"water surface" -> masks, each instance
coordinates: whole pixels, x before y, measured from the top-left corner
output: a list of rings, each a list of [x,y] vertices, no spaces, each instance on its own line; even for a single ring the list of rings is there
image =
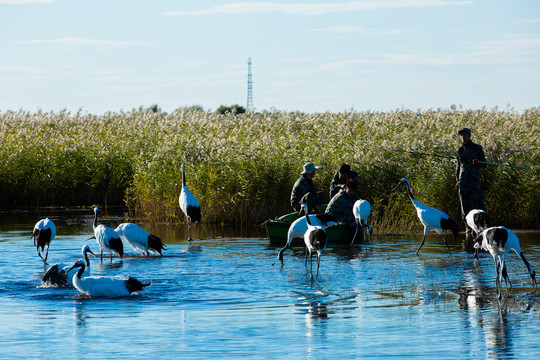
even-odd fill
[[[285,251],[285,267],[276,264],[278,248],[269,246],[261,229],[227,229],[194,227],[195,239],[206,238],[187,245],[187,231],[182,227],[148,224],[142,225],[164,239],[168,247],[163,257],[142,257],[124,242],[126,258],[100,261],[91,257],[91,268],[94,275],[128,275],[153,282],[145,291],[129,297],[112,299],[82,296],[75,289],[42,287],[40,282],[45,270],[30,237],[34,225],[41,217],[30,214],[24,216],[2,216],[0,223],[0,358],[53,359],[171,358],[204,359],[210,358],[333,359],[406,356],[417,358],[540,358],[540,346],[537,337],[540,332],[540,295],[534,294],[529,275],[520,259],[513,253],[508,258],[508,272],[513,285],[498,303],[494,286],[494,262],[488,253],[481,254],[479,264],[473,261],[471,244],[450,240],[454,254],[450,256],[442,240],[435,235],[428,238],[418,257],[414,255],[422,234],[403,236],[376,236],[368,246],[329,248],[323,255],[318,281],[310,283],[302,247]],[[76,262],[81,248],[86,242],[97,252],[96,241],[87,239],[93,235],[90,215],[53,218],[57,226],[57,237],[51,244],[48,262]],[[520,233],[522,248],[533,267],[540,269],[540,234]],[[105,224],[116,226],[122,219],[103,218]]]

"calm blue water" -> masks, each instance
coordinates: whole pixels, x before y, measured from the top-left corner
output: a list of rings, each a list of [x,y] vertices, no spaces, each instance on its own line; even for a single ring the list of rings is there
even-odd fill
[[[168,247],[163,257],[142,258],[125,243],[127,257],[100,264],[99,259],[90,258],[94,275],[130,275],[153,283],[143,293],[124,298],[111,299],[83,297],[74,289],[45,288],[39,285],[45,270],[30,237],[34,225],[41,217],[29,216],[3,216],[0,225],[0,358],[53,359],[171,358],[332,359],[408,356],[414,358],[540,358],[540,290],[536,296],[524,266],[514,253],[508,258],[508,268],[513,287],[499,304],[495,297],[493,259],[487,254],[482,254],[478,265],[473,262],[471,248],[450,240],[454,255],[449,256],[443,242],[435,236],[428,238],[419,256],[414,255],[422,235],[374,237],[372,245],[361,248],[331,248],[323,255],[318,283],[310,284],[301,247],[286,250],[284,268],[276,264],[278,248],[270,247],[258,229],[236,230],[244,237],[259,233],[259,238],[200,240],[188,246],[185,228],[141,224],[163,238]],[[91,214],[87,217],[52,217],[57,226],[57,236],[50,246],[49,263],[77,261],[82,244],[89,243],[93,250],[99,251],[95,240],[86,241],[92,235]],[[540,271],[540,233],[521,234],[522,247],[533,267]],[[221,235],[219,229],[197,230],[193,233],[198,238]],[[120,219],[104,219],[103,223],[116,227]],[[223,229],[222,234],[230,237],[231,231]]]

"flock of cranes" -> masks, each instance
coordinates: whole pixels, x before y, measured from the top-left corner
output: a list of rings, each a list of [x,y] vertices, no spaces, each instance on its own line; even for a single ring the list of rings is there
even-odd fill
[[[497,296],[500,301],[502,297],[501,287],[503,278],[507,286],[512,287],[507,273],[505,258],[509,251],[514,251],[522,259],[530,275],[533,285],[536,289],[535,271],[526,259],[521,250],[518,237],[515,233],[504,227],[488,227],[488,215],[484,210],[474,209],[466,217],[467,224],[475,235],[474,245],[475,251],[474,259],[478,261],[478,250],[481,249],[490,253],[495,261]],[[307,258],[316,250],[317,256],[317,271],[315,279],[318,275],[321,252],[326,248],[326,229],[337,224],[333,218],[325,214],[308,215],[307,206],[302,203],[306,216],[294,221],[289,229],[287,243],[278,253],[278,259],[283,267],[283,253],[290,245],[293,238],[304,234],[304,240],[306,247],[306,268],[307,266]],[[427,235],[431,231],[435,231],[444,241],[450,254],[452,254],[449,244],[442,231],[448,230],[452,232],[455,240],[458,236],[459,232],[457,223],[447,214],[440,210],[428,206],[415,199],[408,179],[402,178],[393,190],[398,189],[402,184],[406,186],[408,196],[416,210],[418,218],[424,227],[424,231],[422,241],[415,254],[417,255],[423,246]],[[367,200],[357,200],[352,208],[356,224],[356,232],[353,237],[351,245],[355,243],[359,232],[367,230],[371,238],[372,228],[367,222],[371,212],[371,206]],[[311,269],[310,274],[310,280],[314,279]]]
[[[104,297],[115,297],[126,296],[142,290],[151,284],[150,282],[142,282],[133,277],[123,278],[108,276],[91,276],[89,254],[95,255],[87,244],[82,249],[83,259],[79,259],[72,266],[60,263],[52,265],[46,272],[42,279],[43,283],[50,286],[63,287],[73,287],[85,295]],[[143,255],[148,256],[152,253],[161,256],[166,247],[160,238],[150,233],[138,225],[130,223],[119,224],[115,229],[102,224],[98,224],[98,218],[99,208],[93,208],[94,214],[93,226],[94,234],[90,239],[96,239],[100,249],[100,258],[102,263],[104,251],[109,253],[111,262],[114,253],[121,258],[125,255],[121,237],[136,251],[140,251]],[[33,237],[37,252],[43,261],[44,267],[48,265],[47,260],[49,245],[56,235],[56,227],[50,219],[46,218],[37,222],[33,231]],[[199,223],[201,219],[201,214],[199,202],[187,189],[185,178],[185,166],[182,165],[183,182],[179,202],[180,207],[186,216],[188,221],[189,241],[191,241],[191,222]],[[45,258],[41,253],[46,249]]]
[[[71,286],[88,295],[113,297],[125,296],[143,289],[151,283],[144,283],[132,277],[126,279],[104,276],[91,276],[88,254],[95,255],[87,244],[82,249],[83,259],[79,259],[72,266],[65,264],[55,264],[48,269],[41,281],[56,286]],[[502,281],[511,287],[505,260],[508,252],[513,251],[522,259],[530,275],[533,285],[536,289],[535,271],[526,259],[521,250],[518,237],[510,230],[502,226],[489,228],[487,214],[484,210],[474,209],[464,218],[475,236],[474,245],[475,251],[474,260],[478,261],[478,250],[482,249],[490,253],[495,261],[497,298],[502,299]],[[284,266],[283,257],[284,251],[288,248],[295,237],[303,237],[306,249],[305,268],[310,257],[310,282],[318,278],[321,255],[327,246],[328,238],[326,229],[338,223],[330,214],[310,214],[306,203],[301,204],[305,215],[294,221],[289,228],[285,246],[278,252],[278,259]],[[121,237],[134,249],[149,257],[150,253],[161,256],[166,247],[159,238],[133,223],[122,223],[114,229],[102,224],[98,225],[98,208],[94,208],[94,217],[93,226],[95,238],[100,247],[100,257],[103,262],[103,251],[109,252],[111,260],[114,253],[121,258],[124,253]],[[417,255],[423,246],[428,232],[435,231],[444,241],[451,255],[452,251],[443,233],[446,230],[452,231],[455,240],[458,236],[458,224],[446,213],[421,203],[414,197],[409,180],[403,177],[393,190],[405,185],[409,197],[424,228],[422,242],[415,254]],[[199,202],[187,189],[185,177],[185,166],[182,164],[182,187],[179,199],[179,204],[186,217],[188,226],[188,241],[192,242],[191,231],[191,222],[198,223],[201,219],[201,212]],[[33,237],[38,254],[46,267],[49,246],[56,234],[56,228],[53,222],[48,218],[39,221],[34,228]],[[371,214],[371,204],[365,200],[359,200],[352,206],[357,228],[350,245],[355,244],[360,232],[368,234],[371,241],[372,229],[367,220]],[[313,277],[312,257],[315,253],[317,257],[316,275]],[[46,250],[45,257],[41,255]]]

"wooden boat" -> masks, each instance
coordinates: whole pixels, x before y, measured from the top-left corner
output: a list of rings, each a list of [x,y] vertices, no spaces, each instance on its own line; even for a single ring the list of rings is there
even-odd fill
[[[265,222],[265,226],[269,240],[269,244],[272,246],[283,246],[286,244],[288,231],[291,225],[300,215],[296,212],[291,212],[273,220],[270,219]],[[349,244],[349,231],[348,226],[344,223],[337,223],[339,224],[327,228],[328,240],[328,245],[337,244]],[[303,238],[299,237],[293,239],[291,246],[304,246],[304,242]]]

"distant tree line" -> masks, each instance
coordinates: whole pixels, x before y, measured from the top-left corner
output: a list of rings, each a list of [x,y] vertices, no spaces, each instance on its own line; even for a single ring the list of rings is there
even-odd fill
[[[238,114],[242,114],[246,113],[246,109],[243,106],[236,104],[232,105],[220,105],[214,113],[224,115],[230,113],[234,115]],[[161,113],[162,111],[158,104],[152,104],[146,109],[154,113]],[[204,111],[204,108],[200,105],[194,105],[189,108],[196,110]]]

